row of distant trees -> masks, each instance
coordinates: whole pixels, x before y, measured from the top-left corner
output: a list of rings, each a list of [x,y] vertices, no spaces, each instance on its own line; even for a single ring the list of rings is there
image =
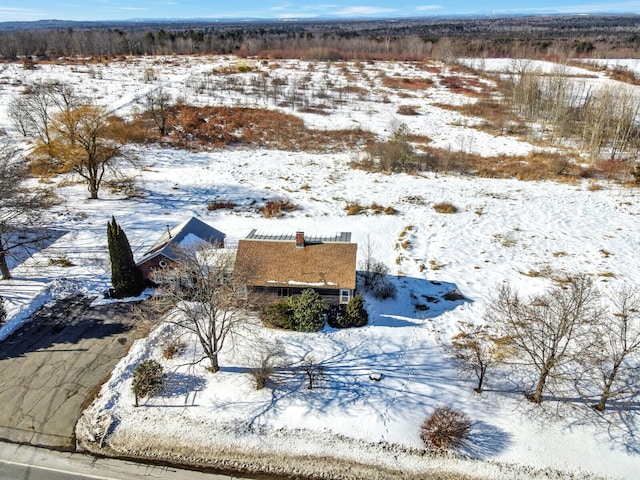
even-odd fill
[[[25,29],[0,32],[0,58],[11,60],[28,56],[51,58],[66,56],[105,56],[128,55],[211,54],[263,55],[324,59],[409,59],[440,58],[452,56],[486,56],[511,57],[560,56],[627,57],[637,55],[640,38],[637,33],[638,20],[631,17],[519,17],[510,19],[453,19],[355,22],[324,22],[210,24],[194,22],[187,24],[124,24],[116,26],[97,24],[87,27],[43,29]]]

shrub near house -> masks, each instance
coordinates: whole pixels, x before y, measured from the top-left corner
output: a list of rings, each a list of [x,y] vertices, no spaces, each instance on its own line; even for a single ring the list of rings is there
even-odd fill
[[[345,305],[331,305],[327,307],[318,293],[308,288],[300,295],[292,296],[280,301],[270,304],[263,308],[261,315],[261,319],[267,326],[304,332],[319,331],[324,325],[324,315],[327,315],[329,325],[334,328],[341,328],[360,327],[366,325],[368,321],[368,314],[365,308],[362,296],[358,295],[354,297]]]
[[[345,305],[331,306],[327,313],[329,325],[334,328],[341,328],[362,327],[368,323],[368,313],[365,307],[364,300],[361,295],[356,295]]]
[[[288,297],[282,301],[276,302],[264,308],[262,314],[262,319],[265,324],[278,328],[288,329],[303,332],[311,332],[320,330],[324,325],[324,315],[325,303],[317,292],[311,289],[306,289],[299,295]]]

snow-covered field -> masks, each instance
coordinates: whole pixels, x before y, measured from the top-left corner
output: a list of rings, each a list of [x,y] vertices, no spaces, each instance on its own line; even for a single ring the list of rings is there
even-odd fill
[[[37,305],[62,293],[79,290],[98,295],[110,285],[105,223],[114,214],[139,257],[167,227],[195,215],[225,233],[230,245],[256,228],[261,232],[327,234],[349,230],[358,244],[360,259],[369,240],[378,258],[386,263],[399,290],[397,299],[382,302],[367,297],[370,325],[359,329],[304,334],[269,330],[256,321],[251,334],[221,355],[222,370],[213,376],[203,368],[180,367],[195,353],[190,349],[171,361],[161,357],[163,338],[176,334],[165,324],[134,345],[78,425],[78,439],[89,448],[103,447],[110,453],[232,466],[225,455],[250,469],[261,461],[298,467],[300,472],[328,472],[325,477],[400,478],[448,471],[490,478],[636,478],[640,467],[640,445],[634,412],[625,424],[619,412],[598,416],[583,404],[559,408],[553,400],[534,407],[526,402],[504,373],[489,379],[486,393],[475,394],[472,380],[459,377],[455,364],[441,349],[460,321],[480,321],[488,298],[503,281],[529,294],[551,285],[550,275],[579,272],[592,274],[605,293],[624,283],[639,284],[640,274],[637,233],[640,229],[638,191],[603,182],[597,191],[582,183],[523,182],[428,174],[418,175],[368,173],[348,167],[354,152],[329,155],[237,148],[198,153],[154,147],[133,147],[138,166],[129,168],[145,195],[129,200],[103,190],[100,201],[87,201],[83,184],[66,181],[56,191],[63,201],[53,209],[48,226],[61,232],[57,241],[14,267],[15,279],[0,284],[12,320],[0,334],[17,327]],[[347,128],[355,125],[385,136],[393,120],[407,121],[411,132],[429,136],[436,146],[490,155],[524,154],[536,148],[517,138],[492,136],[471,127],[474,122],[431,104],[471,101],[440,86],[436,75],[412,64],[338,65],[283,61],[276,67],[249,61],[254,69],[269,69],[271,75],[311,75],[312,84],[358,82],[372,93],[365,98],[350,98],[324,116],[278,107],[302,117],[313,128]],[[240,62],[233,58],[169,58],[69,67],[45,65],[32,72],[13,65],[0,65],[0,117],[9,135],[18,138],[5,116],[8,102],[26,84],[37,79],[64,79],[124,116],[135,108],[135,101],[159,85],[190,103],[277,107],[237,90],[211,92],[195,87],[207,72]],[[463,459],[425,456],[418,433],[421,421],[442,403],[467,412],[474,421],[472,439]],[[310,355],[325,367],[325,376],[318,389],[306,390],[302,373],[281,375],[277,387],[255,391],[249,371],[256,344],[280,342],[294,365]],[[167,390],[136,409],[131,391],[132,370],[144,358],[158,359],[171,373]],[[395,92],[379,84],[379,74],[434,78],[434,87],[418,92]],[[264,218],[250,205],[271,198],[289,198],[299,209],[280,218]],[[364,206],[374,203],[395,208],[396,215],[346,215],[345,204],[356,201]],[[238,203],[234,210],[207,211],[207,204],[215,199]],[[416,104],[421,115],[406,118],[395,114],[399,104]],[[439,214],[431,207],[442,201],[454,203],[460,211],[452,215]],[[469,300],[448,303],[441,296],[456,288]],[[63,269],[48,261],[63,255],[75,265]],[[403,231],[410,241],[405,249],[398,243]],[[370,373],[383,373],[381,382],[370,381]],[[234,75],[250,79],[256,71]],[[415,309],[418,302],[429,306],[428,310]]]

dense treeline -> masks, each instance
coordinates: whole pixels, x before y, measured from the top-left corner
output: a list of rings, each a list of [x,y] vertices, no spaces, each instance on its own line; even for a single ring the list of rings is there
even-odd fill
[[[179,54],[234,54],[245,56],[291,57],[313,59],[403,59],[446,58],[452,56],[524,57],[637,57],[640,50],[640,16],[559,16],[438,19],[376,21],[209,23],[204,22],[160,23],[77,23],[65,22],[0,24],[0,59],[9,60],[34,56],[42,59],[78,56],[154,55]]]

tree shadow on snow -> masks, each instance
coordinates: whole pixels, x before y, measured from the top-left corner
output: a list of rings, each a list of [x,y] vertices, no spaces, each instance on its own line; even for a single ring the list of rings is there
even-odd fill
[[[607,403],[605,412],[600,412],[591,407],[598,402],[594,401],[583,400],[580,412],[583,414],[570,424],[570,426],[583,424],[588,422],[592,424],[596,427],[597,435],[606,435],[613,445],[623,449],[630,454],[636,455],[640,454],[640,435],[638,428],[640,425],[640,402],[632,400],[622,400],[610,399]],[[573,412],[574,416],[578,412]]]
[[[500,454],[508,449],[512,442],[512,437],[509,433],[502,430],[495,426],[482,421],[474,421],[470,433],[464,446],[461,450],[464,454],[475,459],[482,460],[486,460]]]
[[[202,377],[195,374],[184,373],[176,371],[166,373],[163,388],[159,396],[166,398],[174,398],[178,397],[184,399],[180,406],[196,406],[197,394],[206,388],[206,380]]]
[[[200,210],[202,206],[213,205],[217,202],[224,203],[229,202],[236,205],[230,210],[241,211],[255,210],[255,206],[263,200],[277,196],[274,192],[261,189],[250,189],[242,185],[212,184],[208,186],[200,185],[185,185],[175,186],[173,190],[157,192],[149,190],[141,200],[142,202],[154,204],[166,211],[187,211],[194,208]],[[211,209],[215,211],[216,207]]]
[[[367,295],[367,305],[370,312],[369,325],[388,327],[408,327],[415,326],[423,320],[432,319],[471,301],[462,294],[454,283],[434,281],[430,281],[423,278],[409,277],[398,277],[386,274],[385,279],[397,288],[396,297],[383,300],[378,300],[371,295]]]
[[[14,231],[4,232],[2,240],[7,249],[7,262],[11,270],[12,270],[24,263],[36,253],[49,247],[68,232],[67,230],[44,228],[30,228]]]
[[[363,407],[371,411],[373,421],[377,421],[385,415],[402,420],[421,421],[426,412],[425,406],[442,402],[442,396],[455,403],[459,395],[456,384],[452,380],[456,374],[455,369],[444,356],[435,352],[439,346],[410,345],[388,338],[380,348],[373,351],[369,339],[363,339],[359,344],[344,345],[338,339],[334,343],[334,353],[313,364],[314,374],[313,388],[309,389],[309,360],[312,356],[303,345],[291,348],[291,358],[298,359],[275,369],[266,388],[270,395],[268,401],[248,402],[244,405],[251,424],[258,422],[265,416],[276,416],[289,406],[292,401],[303,400],[310,409],[321,414],[339,410],[344,413],[361,412]],[[220,405],[222,409],[239,407],[238,402]],[[429,361],[425,362],[425,352],[433,348],[433,353],[428,355]]]

